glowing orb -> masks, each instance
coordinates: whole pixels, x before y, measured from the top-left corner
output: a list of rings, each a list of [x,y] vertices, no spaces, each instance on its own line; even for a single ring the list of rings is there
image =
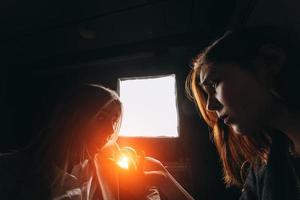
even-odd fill
[[[123,155],[124,156],[121,156],[117,162],[118,166],[123,169],[128,169],[129,167],[129,158],[128,157]]]

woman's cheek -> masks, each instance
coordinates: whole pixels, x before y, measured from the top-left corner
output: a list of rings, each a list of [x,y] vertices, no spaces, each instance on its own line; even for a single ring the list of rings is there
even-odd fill
[[[234,98],[232,94],[232,88],[228,87],[226,84],[222,83],[219,86],[218,90],[217,91],[217,98],[221,104],[225,106],[230,105],[232,101]]]

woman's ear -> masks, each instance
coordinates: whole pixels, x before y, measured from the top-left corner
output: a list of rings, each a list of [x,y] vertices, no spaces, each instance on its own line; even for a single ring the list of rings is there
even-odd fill
[[[283,50],[283,49],[275,45],[271,44],[266,44],[260,47],[258,54],[258,58],[256,70],[258,80],[268,89],[273,87],[274,83],[275,80],[276,82],[276,78],[280,72],[286,61],[286,54]]]

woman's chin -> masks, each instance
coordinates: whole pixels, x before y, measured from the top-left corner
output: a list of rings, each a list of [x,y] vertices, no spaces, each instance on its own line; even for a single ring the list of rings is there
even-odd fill
[[[236,134],[243,135],[247,136],[252,135],[255,133],[258,133],[260,129],[256,127],[252,127],[251,125],[251,127],[243,126],[235,124],[232,124],[231,127],[232,129]]]
[[[232,124],[231,127],[234,132],[239,135],[249,135],[249,130],[248,130],[245,128],[241,127],[241,126],[236,124]]]

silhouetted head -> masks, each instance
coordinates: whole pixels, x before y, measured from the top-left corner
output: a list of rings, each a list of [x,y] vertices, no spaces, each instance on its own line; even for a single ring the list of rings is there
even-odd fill
[[[54,164],[66,170],[74,165],[87,159],[93,159],[94,155],[109,141],[115,142],[118,137],[118,131],[121,119],[121,103],[118,96],[114,91],[99,85],[89,84],[84,84],[80,85],[75,85],[67,89],[62,89],[58,92],[52,107],[53,109],[49,111],[46,123],[40,134],[38,144],[40,151],[46,159],[47,164]]]

